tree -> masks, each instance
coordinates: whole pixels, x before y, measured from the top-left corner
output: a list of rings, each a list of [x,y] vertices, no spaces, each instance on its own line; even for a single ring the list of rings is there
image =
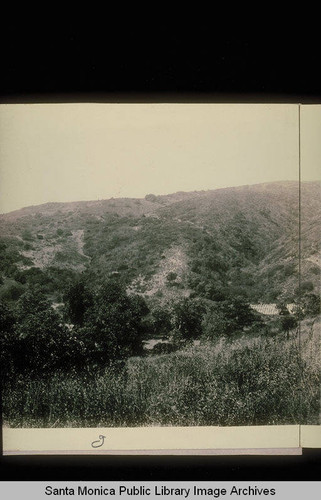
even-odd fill
[[[214,303],[209,307],[203,323],[205,337],[212,338],[223,335],[229,335],[237,331],[242,331],[245,327],[249,327],[257,323],[261,323],[259,315],[252,310],[248,302],[246,302],[242,297],[234,297],[234,298]]]
[[[26,293],[22,295],[17,304],[16,313],[17,322],[15,327],[16,345],[17,349],[15,355],[16,370],[21,373],[26,372],[31,375],[37,375],[49,373],[53,370],[64,366],[64,361],[68,332],[65,326],[61,324],[61,320],[58,314],[54,310],[49,302],[43,295],[39,288],[29,289]]]
[[[215,303],[214,305],[210,307],[205,316],[203,321],[203,325],[204,337],[208,339],[214,339],[220,336],[225,335],[231,331],[231,327],[230,323],[226,317],[219,304]]]
[[[285,303],[283,302],[279,302],[276,306],[278,310],[278,312],[281,318],[281,324],[282,330],[286,332],[287,338],[288,340],[290,330],[297,327],[298,323],[296,317],[293,315],[291,315]]]
[[[151,309],[151,312],[149,320],[149,325],[150,329],[154,335],[159,335],[168,336],[172,329],[171,314],[169,308],[165,306],[154,305]]]
[[[188,298],[184,298],[173,305],[171,322],[176,336],[186,340],[196,339],[200,337],[202,333],[202,321],[205,308],[201,302],[197,300]]]
[[[282,316],[281,321],[282,328],[286,333],[288,339],[289,337],[289,331],[297,327],[298,323],[296,319],[293,315],[289,314],[287,315]]]
[[[77,282],[70,285],[64,295],[63,299],[65,303],[66,311],[68,318],[72,324],[82,326],[84,321],[84,317],[87,310],[92,306],[93,302],[93,298],[91,293],[86,286],[83,280],[78,280]]]
[[[93,297],[93,306],[87,310],[84,316],[84,322],[81,334],[85,333],[86,343],[88,350],[88,359],[95,364],[101,365],[110,361],[118,359],[123,359],[131,355],[140,353],[142,349],[142,339],[144,331],[143,319],[148,311],[145,301],[140,297],[129,297],[126,293],[126,289],[114,280],[111,280],[103,284]]]

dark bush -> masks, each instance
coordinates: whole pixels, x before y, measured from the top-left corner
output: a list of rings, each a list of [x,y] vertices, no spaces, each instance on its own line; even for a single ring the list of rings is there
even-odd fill
[[[255,324],[261,324],[260,316],[252,310],[248,302],[242,298],[237,297],[215,303],[209,307],[203,323],[204,335],[207,338],[212,339],[218,336],[232,334],[237,331],[243,331],[245,327],[249,327]]]
[[[148,194],[145,196],[145,200],[147,201],[156,202],[157,200],[157,196],[153,194]]]
[[[93,304],[93,298],[91,293],[83,280],[80,280],[70,285],[67,289],[64,295],[63,300],[66,306],[66,312],[68,320],[73,324],[81,326],[83,325],[85,313]]]

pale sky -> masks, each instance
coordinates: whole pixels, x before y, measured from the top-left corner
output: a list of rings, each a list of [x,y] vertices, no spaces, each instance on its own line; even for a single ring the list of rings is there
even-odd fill
[[[113,197],[144,197],[147,193],[166,194],[181,191],[203,190],[273,181],[298,179],[299,158],[298,105],[216,104],[18,104],[0,106],[0,214],[26,206],[54,202],[106,199]],[[321,156],[321,106],[314,106],[315,111],[305,113],[302,120],[307,130],[311,121],[317,124],[312,133],[305,133],[305,148],[300,147],[307,166],[305,178],[316,179]]]
[[[321,180],[321,105],[306,105],[301,106],[300,119],[301,141],[301,176],[302,180]]]

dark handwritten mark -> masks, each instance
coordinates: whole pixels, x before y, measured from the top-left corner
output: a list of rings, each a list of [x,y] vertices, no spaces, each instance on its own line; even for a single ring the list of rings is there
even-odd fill
[[[99,440],[93,441],[91,444],[92,447],[95,448],[101,447],[104,443],[104,439],[107,437],[103,435],[99,435]]]

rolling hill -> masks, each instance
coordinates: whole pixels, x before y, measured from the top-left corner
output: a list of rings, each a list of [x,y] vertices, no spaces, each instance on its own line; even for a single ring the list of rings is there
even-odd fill
[[[301,284],[309,291],[319,292],[320,274],[320,182],[301,183],[301,208],[300,210],[298,182],[288,181],[186,193],[182,192],[161,196],[149,194],[143,199],[116,199],[63,203],[50,203],[25,208],[0,216],[0,230],[1,274],[0,297],[14,301],[30,283],[38,283],[54,301],[59,301],[66,286],[83,272],[89,283],[100,283],[112,276],[124,282],[129,293],[136,293],[155,300],[169,300],[175,296],[198,296],[215,301],[227,296],[241,295],[254,303],[268,303],[283,298],[291,303],[298,293],[299,279],[299,267],[301,267]],[[301,214],[301,246],[299,246],[299,214]]]

